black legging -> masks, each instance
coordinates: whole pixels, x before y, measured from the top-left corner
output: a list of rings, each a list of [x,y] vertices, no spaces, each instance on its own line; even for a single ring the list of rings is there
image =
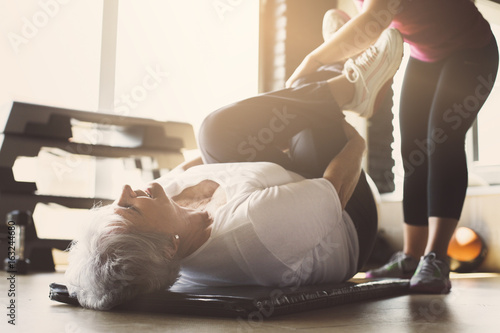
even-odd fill
[[[199,138],[201,152],[205,163],[260,161],[274,162],[307,178],[320,178],[331,160],[344,146],[347,141],[342,126],[344,116],[331,94],[326,82],[318,82],[303,85],[297,88],[286,89],[264,94],[229,105],[214,112],[205,119],[200,129]],[[377,229],[377,213],[372,193],[363,173],[353,195],[346,208],[357,230],[360,247],[360,254],[358,262],[358,270],[362,267],[370,255],[374,242]],[[283,151],[283,147],[290,147],[288,152]]]
[[[492,40],[489,45],[481,49],[471,49],[458,52],[444,60],[434,63],[427,63],[411,58],[406,69],[401,98],[400,119],[402,146],[401,150],[405,172],[403,205],[405,222],[411,225],[426,226],[429,216],[460,219],[468,181],[467,168],[464,146],[466,132],[471,126],[490,92],[496,77],[498,66],[498,50],[496,41]]]

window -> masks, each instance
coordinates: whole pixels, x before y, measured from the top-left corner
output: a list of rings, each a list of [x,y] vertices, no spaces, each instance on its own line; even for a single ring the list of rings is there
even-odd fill
[[[197,128],[206,114],[228,103],[256,94],[258,90],[259,1],[197,0],[183,1],[145,0],[141,1],[117,1],[112,13],[106,12],[105,22],[117,15],[115,58],[104,60],[103,68],[114,67],[114,110],[100,110],[126,115],[187,122]],[[100,82],[101,58],[101,38],[108,33],[103,31],[103,1],[63,0],[44,0],[16,1],[0,0],[0,26],[4,47],[0,48],[0,69],[3,78],[0,82],[0,104],[11,100],[90,111],[99,111],[100,85],[107,82]]]
[[[193,125],[195,132],[207,114],[231,102],[255,95],[258,91],[259,1],[211,0],[191,0],[187,1],[159,0],[126,1],[112,0],[32,0],[20,1],[0,0],[0,29],[2,37],[0,52],[0,105],[12,100],[86,111],[106,112],[123,115],[185,122]],[[89,197],[96,195],[96,184],[106,187],[96,171],[107,174],[108,170],[91,158],[79,157],[79,168],[73,168],[60,179],[50,178],[54,163],[67,160],[66,153],[41,150],[36,162],[29,158],[19,160],[16,181],[35,181],[43,193]],[[42,221],[46,226],[36,225],[41,237],[72,237],[74,230],[55,235],[54,229],[61,230],[53,221],[75,221],[66,210],[59,216],[58,207],[40,204],[37,208],[35,223]],[[103,98],[112,101],[110,109],[102,109]],[[121,188],[123,177],[113,187]],[[114,173],[105,180],[113,182]],[[47,219],[49,213],[56,216]],[[130,183],[133,177],[126,177]]]
[[[119,5],[116,64],[115,112],[166,120],[182,121],[192,123],[196,130],[207,114],[225,105],[257,93],[258,85],[258,71],[259,1],[211,1],[202,0],[180,1],[146,0],[144,1],[121,1]]]
[[[10,100],[92,111],[97,109],[99,86],[100,45],[103,0],[98,1],[42,0],[16,1],[0,0],[0,26],[2,47],[0,47],[0,71],[2,75],[0,82],[0,105]]]

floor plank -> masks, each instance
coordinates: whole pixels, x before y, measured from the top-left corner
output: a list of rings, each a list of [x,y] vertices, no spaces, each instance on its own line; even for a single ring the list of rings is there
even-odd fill
[[[15,288],[16,298],[9,297],[10,282],[8,273],[0,272],[0,292],[3,311],[0,327],[0,332],[55,332],[76,333],[99,332],[162,332],[166,331],[183,332],[287,332],[295,331],[304,332],[365,332],[499,332],[497,319],[500,312],[500,274],[453,274],[452,281],[453,285],[452,292],[448,295],[410,295],[381,300],[352,304],[273,318],[264,321],[256,320],[250,321],[246,318],[232,319],[191,316],[93,311],[57,303],[48,299],[49,284],[53,282],[64,282],[62,273],[41,273],[15,277]],[[11,299],[15,299],[15,327],[8,323],[9,306]]]

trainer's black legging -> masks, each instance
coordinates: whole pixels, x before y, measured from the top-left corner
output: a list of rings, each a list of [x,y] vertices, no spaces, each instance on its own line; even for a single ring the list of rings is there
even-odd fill
[[[481,49],[471,49],[458,52],[442,61],[431,63],[422,62],[411,58],[406,69],[401,97],[400,116],[402,147],[401,152],[405,171],[403,204],[405,222],[410,225],[427,226],[429,217],[438,217],[459,219],[461,214],[466,192],[468,180],[466,158],[464,146],[466,133],[471,126],[490,92],[496,77],[498,66],[498,47],[493,39],[489,45]]]
[[[266,161],[276,163],[307,178],[320,178],[331,160],[344,146],[347,140],[342,125],[345,117],[331,95],[327,82],[317,82],[303,85],[299,87],[281,90],[261,95],[232,104],[215,111],[206,118],[201,126],[199,136],[200,148],[205,163],[241,162],[250,161]],[[351,217],[357,230],[360,247],[360,254],[358,262],[358,270],[362,267],[368,258],[373,246],[377,229],[377,212],[371,190],[363,173],[352,197],[345,208]],[[288,147],[288,153],[282,150]]]

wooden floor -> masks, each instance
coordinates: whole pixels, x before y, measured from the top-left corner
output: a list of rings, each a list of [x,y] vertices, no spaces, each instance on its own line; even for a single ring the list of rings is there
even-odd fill
[[[8,296],[10,285],[7,272],[0,272],[0,296],[2,312],[0,314],[0,332],[57,332],[74,333],[97,332],[287,332],[295,331],[304,332],[441,332],[500,332],[500,274],[455,274],[452,279],[453,289],[449,295],[412,295],[335,307],[326,309],[279,317],[261,322],[249,322],[244,320],[172,315],[154,315],[131,313],[103,312],[92,311],[57,303],[48,299],[49,284],[53,282],[64,282],[62,273],[36,274],[25,276],[15,275],[15,321],[16,326],[8,324],[9,305],[12,298]]]

